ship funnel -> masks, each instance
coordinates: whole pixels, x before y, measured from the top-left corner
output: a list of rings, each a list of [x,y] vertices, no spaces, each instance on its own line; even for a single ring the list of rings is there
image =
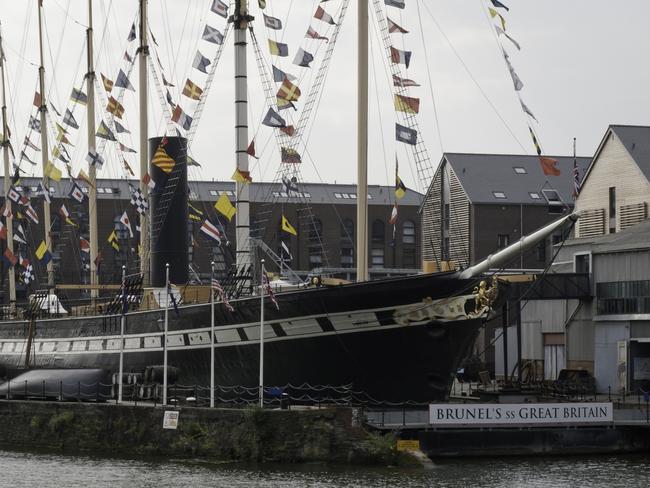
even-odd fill
[[[150,157],[149,174],[156,183],[155,189],[149,194],[149,205],[151,245],[150,260],[151,286],[156,287],[165,287],[165,264],[170,263],[170,281],[175,284],[185,284],[188,280],[188,198],[187,171],[187,140],[182,137],[156,137],[149,139],[149,151]]]
[[[530,234],[522,237],[519,241],[489,256],[484,260],[475,265],[468,268],[461,272],[459,277],[463,279],[471,278],[484,273],[493,268],[499,268],[504,266],[523,252],[529,249],[554,232],[554,231],[563,226],[568,222],[575,222],[580,217],[579,212],[574,212],[549,224]]]

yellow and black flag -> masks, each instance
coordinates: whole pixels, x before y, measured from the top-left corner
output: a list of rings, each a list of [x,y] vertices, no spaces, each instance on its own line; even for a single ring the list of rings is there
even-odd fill
[[[535,134],[532,128],[529,125],[529,131],[533,141],[538,156],[540,156],[542,155],[542,151],[540,146],[538,142]]]
[[[283,214],[282,216],[281,227],[283,231],[284,231],[292,235],[297,236],[297,232],[295,228],[289,222]]]
[[[116,233],[114,229],[109,235],[107,241],[112,247],[115,251],[119,252],[120,248],[119,241]]]
[[[167,174],[171,173],[175,165],[175,160],[169,156],[161,144],[156,151],[152,159],[152,164],[160,169]]]
[[[101,121],[100,125],[95,135],[100,138],[111,141],[116,141],[116,139],[113,133],[103,121]]]
[[[87,95],[82,91],[75,88],[73,88],[70,98],[74,103],[77,103],[82,105],[86,105],[88,100]]]
[[[200,210],[195,207],[190,203],[188,205],[189,219],[195,221],[200,222],[204,220],[204,213]]]
[[[399,176],[398,169],[398,161],[396,156],[395,175],[395,194],[397,199],[399,200],[403,198],[404,197],[407,190],[404,184]]]

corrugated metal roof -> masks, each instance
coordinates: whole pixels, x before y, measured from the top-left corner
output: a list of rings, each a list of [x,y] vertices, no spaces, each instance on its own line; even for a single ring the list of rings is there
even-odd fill
[[[650,127],[646,126],[611,125],[610,128],[618,137],[621,142],[649,181],[650,181]]]
[[[561,172],[561,176],[545,176],[542,171],[538,156],[486,154],[446,153],[442,156],[451,165],[466,193],[472,203],[535,204],[547,204],[541,193],[543,189],[556,190],[564,202],[573,204],[573,157],[561,156],[549,156],[558,160],[557,167]],[[581,177],[585,173],[592,158],[578,157],[577,161]],[[531,193],[539,195],[539,199],[532,198]]]
[[[311,204],[323,204],[352,205],[356,204],[356,185],[347,184],[298,183],[298,187],[304,197],[287,197],[283,185],[276,183],[262,183],[252,182],[250,195],[252,202],[263,202],[272,201],[288,203],[306,201]],[[189,181],[190,200],[197,201],[216,201],[221,191],[233,192],[232,197],[234,198],[235,185],[234,181]],[[98,199],[130,199],[128,184],[138,185],[138,180],[110,179],[98,179]],[[368,189],[369,195],[369,205],[392,205],[394,198],[394,189],[388,186],[370,185]],[[421,193],[409,189],[398,204],[408,206],[420,206],[423,197]],[[69,180],[63,180],[59,183],[52,181],[50,186],[55,189],[55,195],[59,197],[67,195],[71,187]],[[41,179],[28,177],[22,178],[20,186],[27,187],[34,191]]]

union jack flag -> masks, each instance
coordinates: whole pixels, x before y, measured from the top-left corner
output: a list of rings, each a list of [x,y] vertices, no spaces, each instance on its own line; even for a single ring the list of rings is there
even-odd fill
[[[579,193],[581,184],[579,171],[576,160],[574,160],[573,173],[573,185],[574,187],[573,192],[573,196],[574,200],[576,199]]]
[[[263,274],[262,278],[263,282],[262,284],[265,292],[269,295],[269,297],[274,304],[277,310],[279,310],[279,305],[270,286],[270,282],[267,274],[265,270],[263,270]]]

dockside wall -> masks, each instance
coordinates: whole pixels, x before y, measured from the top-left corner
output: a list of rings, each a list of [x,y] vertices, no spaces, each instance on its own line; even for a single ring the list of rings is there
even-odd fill
[[[0,445],[7,448],[43,449],[74,453],[84,452],[123,456],[189,457],[222,460],[275,462],[325,462],[379,464],[390,464],[397,454],[391,438],[370,433],[355,422],[352,409],[342,408],[296,411],[290,410],[178,408],[179,416],[178,427],[174,430],[162,429],[165,409],[152,407],[86,403],[0,401]]]

